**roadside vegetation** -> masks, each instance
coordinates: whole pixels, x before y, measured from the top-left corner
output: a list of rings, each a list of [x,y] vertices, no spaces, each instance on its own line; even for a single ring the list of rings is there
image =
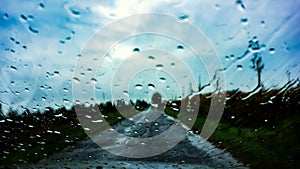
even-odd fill
[[[300,168],[300,163],[296,160],[300,158],[300,132],[299,128],[300,124],[300,87],[291,87],[288,85],[280,89],[264,91],[260,91],[255,93],[244,93],[240,91],[231,91],[227,92],[227,99],[225,108],[222,119],[213,135],[209,139],[214,145],[225,150],[244,163],[255,169],[270,168]],[[80,125],[73,106],[73,108],[69,109],[62,108],[55,110],[51,108],[47,108],[44,112],[37,112],[33,113],[27,110],[20,114],[12,110],[6,115],[0,112],[0,129],[1,133],[0,146],[0,166],[12,166],[27,163],[35,163],[44,158],[60,151],[68,146],[72,146],[77,142],[88,137]],[[107,122],[112,126],[125,118],[117,112],[117,106],[126,106],[124,102],[112,103],[109,102],[104,104],[96,105],[102,112]],[[192,129],[196,134],[201,132],[202,127],[205,121],[210,105],[211,94],[201,94],[199,111],[197,119]],[[134,102],[134,109],[129,106],[125,110],[133,114],[137,113],[148,108],[149,104],[143,101]],[[180,101],[170,101],[167,105],[165,111],[166,113],[176,118]]]

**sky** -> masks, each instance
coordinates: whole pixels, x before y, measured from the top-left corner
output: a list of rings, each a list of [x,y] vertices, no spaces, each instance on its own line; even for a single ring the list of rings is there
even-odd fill
[[[157,0],[147,1],[135,0],[76,1],[44,0],[40,1],[2,0],[0,4],[0,37],[1,41],[0,56],[0,100],[4,113],[9,107],[22,111],[26,108],[33,110],[43,110],[46,106],[57,108],[64,106],[71,106],[74,101],[72,90],[73,85],[77,82],[74,72],[81,53],[91,38],[104,27],[125,17],[145,13],[155,13],[168,14],[192,25],[204,35],[214,48],[223,66],[227,68],[224,72],[226,81],[225,90],[238,89],[244,91],[251,91],[257,84],[256,72],[251,67],[251,60],[255,51],[251,51],[247,56],[241,59],[237,59],[245,53],[252,38],[256,36],[261,46],[260,52],[264,65],[262,80],[266,88],[277,88],[284,85],[288,80],[299,78],[300,72],[300,32],[299,25],[300,15],[299,11],[300,1],[268,0],[261,1],[231,0],[226,1],[216,0],[183,1],[173,0]],[[178,39],[159,35],[137,35],[121,40],[107,51],[107,55],[96,71],[96,78],[91,82],[94,86],[96,102],[111,99],[111,90],[116,93],[116,97],[146,98],[156,91],[163,92],[166,98],[172,98],[188,94],[191,89],[196,90],[200,80],[202,85],[209,83],[210,78],[206,69],[215,66],[205,64],[206,60],[199,60],[192,50]],[[133,50],[138,47],[141,51],[147,49],[159,49],[173,55],[172,59],[165,57],[167,63],[173,59],[182,64],[169,63],[170,68],[175,66],[176,72],[165,72],[158,67],[138,72],[129,80],[127,90],[112,88],[116,70],[126,59],[130,61],[137,52]],[[153,63],[158,64],[162,62],[163,58],[155,58]],[[147,24],[151,27],[159,29],[160,24]],[[145,65],[149,63],[146,58],[145,62],[134,63]],[[208,87],[203,92],[208,92],[214,89]],[[193,39],[192,33],[185,36]],[[107,35],[108,39],[113,37],[113,35]],[[190,73],[193,77],[184,76]],[[180,44],[185,48],[177,48]],[[130,65],[134,62],[126,62]],[[179,79],[182,75],[184,80]],[[126,77],[126,72],[122,76]]]

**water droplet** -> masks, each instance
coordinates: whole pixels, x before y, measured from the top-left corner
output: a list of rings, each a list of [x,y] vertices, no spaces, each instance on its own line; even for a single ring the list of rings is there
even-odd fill
[[[79,78],[75,77],[73,77],[73,82],[76,83],[80,83],[80,82]]]
[[[136,84],[135,87],[135,89],[139,90],[143,89],[143,86],[140,84]]]
[[[241,18],[240,21],[241,23],[246,25],[248,23],[248,19],[246,18]]]
[[[237,65],[238,70],[242,70],[243,68],[243,66],[241,65]]]
[[[46,97],[42,97],[42,101],[46,101]]]
[[[65,44],[65,41],[64,40],[60,40],[59,43],[61,44]]]
[[[156,57],[149,55],[151,56],[148,56],[149,59],[154,60],[155,58]]]
[[[54,71],[54,75],[56,76],[59,76],[59,71]]]
[[[235,117],[236,116],[231,116],[231,119],[234,119]]]
[[[153,84],[148,84],[148,89],[151,90],[155,90],[155,85]]]
[[[133,52],[140,52],[140,49],[139,48],[135,48],[134,47]]]
[[[275,48],[270,48],[269,51],[270,54],[275,54]]]
[[[64,38],[66,39],[64,40],[71,40],[71,37],[69,36]]]
[[[155,66],[157,70],[162,70],[163,68],[163,64],[158,64]]]
[[[44,7],[46,6],[42,3],[39,3],[39,7],[42,9],[46,8]]]
[[[97,84],[97,79],[93,78],[91,78],[91,84]]]
[[[218,9],[222,6],[220,4],[215,4],[216,9]]]
[[[227,55],[225,57],[226,62],[227,61],[228,61],[230,57]]]
[[[178,45],[177,48],[179,50],[184,50],[184,46],[182,45]]]
[[[29,88],[25,88],[25,91],[28,92],[30,91]]]
[[[33,18],[34,20],[34,16],[30,15],[28,15],[28,18],[32,20]]]
[[[21,14],[20,17],[23,21],[27,21],[27,17],[25,15]]]
[[[186,15],[182,15],[177,18],[180,20],[186,20],[184,21],[188,20],[189,16],[185,14]]]
[[[236,0],[236,7],[241,11],[245,11],[246,8],[242,1],[243,0]]]
[[[79,11],[75,9],[70,8],[71,13],[76,16],[79,16],[80,15],[80,11]]]
[[[104,121],[100,119],[98,120],[92,120],[93,123],[102,123]]]
[[[263,121],[268,122],[268,120],[266,119]]]
[[[65,103],[69,103],[69,100],[67,99],[63,99],[64,104]]]
[[[166,82],[166,78],[162,77],[161,77],[158,79],[162,82]]]
[[[68,89],[67,88],[63,88],[64,93],[65,92],[68,92]]]
[[[8,18],[8,14],[6,12],[3,17],[6,21]]]
[[[14,66],[10,66],[11,70],[16,71],[17,71],[17,68]]]
[[[124,90],[126,91],[123,91],[123,95],[125,96],[129,96],[129,95],[128,91]]]
[[[35,34],[38,34],[40,32],[38,30],[31,27],[31,26],[28,27],[30,31],[31,32]]]
[[[171,64],[172,69],[173,68],[175,67],[175,63],[173,61]]]

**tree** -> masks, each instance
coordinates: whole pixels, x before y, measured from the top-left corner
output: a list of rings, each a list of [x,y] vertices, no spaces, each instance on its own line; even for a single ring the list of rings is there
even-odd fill
[[[262,86],[263,86],[261,79],[262,73],[263,67],[264,69],[264,64],[262,60],[261,52],[260,50],[261,46],[265,46],[264,45],[260,45],[258,40],[257,40],[255,36],[253,39],[249,41],[249,47],[253,52],[254,50],[253,58],[251,60],[252,64],[251,68],[258,73],[257,74],[257,85],[253,91],[257,89]]]

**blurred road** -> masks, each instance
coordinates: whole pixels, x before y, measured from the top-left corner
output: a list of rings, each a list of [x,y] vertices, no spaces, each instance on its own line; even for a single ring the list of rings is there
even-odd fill
[[[161,111],[153,107],[134,116],[130,120],[126,119],[112,127],[124,136],[118,138],[117,143],[113,136],[112,130],[108,129],[101,133],[98,139],[103,143],[110,143],[105,147],[100,147],[89,138],[80,142],[73,146],[67,148],[61,152],[47,158],[32,166],[25,166],[21,168],[128,168],[132,169],[143,168],[205,168],[248,168],[246,167],[235,159],[229,154],[217,148],[208,142],[206,141],[200,143],[201,139],[198,135],[188,132],[185,138],[181,142],[171,149],[159,155],[145,158],[129,158],[115,155],[105,150],[119,150],[121,154],[125,151],[130,154],[135,152],[122,148],[122,145],[135,138],[148,138],[156,135],[168,129],[176,121],[171,117],[166,115]],[[153,149],[161,149],[163,145],[160,143],[155,143],[150,146],[156,145]],[[168,140],[171,140],[177,136],[175,135],[168,136]],[[145,148],[147,152],[147,145]]]

